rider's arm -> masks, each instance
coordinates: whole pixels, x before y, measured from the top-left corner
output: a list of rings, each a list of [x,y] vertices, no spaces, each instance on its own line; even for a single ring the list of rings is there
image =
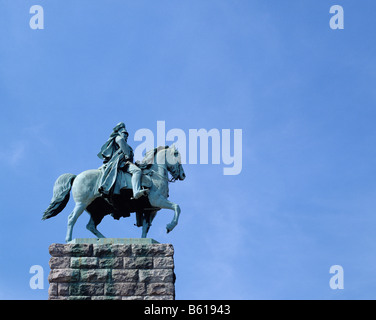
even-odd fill
[[[131,158],[131,150],[129,146],[125,140],[125,139],[120,136],[119,136],[117,137],[116,138],[116,142],[119,146],[122,151],[127,159],[127,160]]]

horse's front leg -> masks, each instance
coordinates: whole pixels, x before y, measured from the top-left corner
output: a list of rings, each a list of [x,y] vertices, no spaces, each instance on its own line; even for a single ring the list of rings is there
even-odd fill
[[[172,220],[169,224],[166,225],[167,233],[171,232],[176,226],[178,223],[179,218],[181,210],[179,206],[179,205],[176,204],[170,201],[161,195],[159,194],[150,193],[149,195],[149,199],[150,203],[153,207],[155,207],[173,210],[174,212],[174,216]]]

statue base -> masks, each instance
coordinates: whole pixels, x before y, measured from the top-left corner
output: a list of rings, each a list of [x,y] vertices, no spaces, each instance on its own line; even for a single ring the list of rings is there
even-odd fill
[[[155,240],[150,238],[78,238],[70,241],[69,244],[158,244],[160,243]]]
[[[161,244],[152,239],[131,239],[109,238],[97,239],[75,239],[67,244],[51,244],[49,250],[51,257],[49,263],[51,269],[48,279],[50,284],[49,295],[49,300],[69,300],[73,299],[96,300],[112,299],[139,300],[175,300],[174,247],[170,244]]]

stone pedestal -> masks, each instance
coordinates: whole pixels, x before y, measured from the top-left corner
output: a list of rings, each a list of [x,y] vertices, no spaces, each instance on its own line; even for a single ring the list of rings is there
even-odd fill
[[[160,244],[151,239],[76,239],[68,244],[50,244],[49,251],[51,255],[49,264],[51,269],[48,279],[50,284],[49,291],[49,299],[75,299],[98,300],[106,299],[157,300],[173,300],[175,296],[175,285],[174,262],[173,258],[174,250],[172,244]]]

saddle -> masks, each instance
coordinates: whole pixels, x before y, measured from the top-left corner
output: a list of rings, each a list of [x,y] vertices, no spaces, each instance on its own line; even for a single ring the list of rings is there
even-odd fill
[[[114,187],[114,194],[120,194],[120,190],[125,189],[132,189],[132,174],[126,171],[121,171],[118,175],[117,180]],[[151,170],[147,168],[146,168],[142,170],[141,185],[142,187],[149,188],[152,186],[151,174]]]

